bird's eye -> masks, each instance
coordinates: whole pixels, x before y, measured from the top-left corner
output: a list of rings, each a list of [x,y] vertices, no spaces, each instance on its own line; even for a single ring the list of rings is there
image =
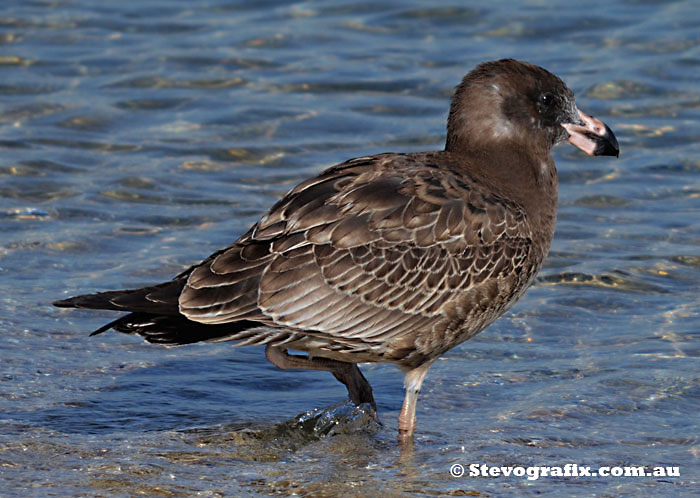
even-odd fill
[[[547,107],[552,104],[554,100],[554,96],[550,93],[549,92],[545,92],[540,95],[539,100],[542,105],[546,107]]]

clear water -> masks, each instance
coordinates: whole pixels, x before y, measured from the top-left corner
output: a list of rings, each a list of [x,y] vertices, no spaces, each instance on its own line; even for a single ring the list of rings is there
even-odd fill
[[[685,1],[374,2],[178,1],[101,2],[86,0],[8,0],[0,13],[0,491],[3,496],[256,496],[534,496],[697,496],[699,486],[700,174],[700,5]],[[507,56],[533,61],[561,75],[575,91],[581,108],[604,119],[619,137],[623,157],[589,159],[567,145],[555,151],[561,179],[559,223],[551,255],[536,284],[512,311],[476,338],[451,351],[431,369],[418,405],[418,430],[414,451],[402,451],[396,442],[396,419],[403,396],[400,373],[388,364],[362,367],[373,386],[383,427],[343,402],[346,392],[328,373],[280,371],[265,362],[262,349],[234,349],[223,343],[163,349],[120,334],[86,335],[115,314],[54,309],[48,303],[66,295],[149,284],[163,280],[235,239],[290,187],[325,167],[354,156],[387,151],[429,150],[442,147],[449,95],[465,72],[481,61]],[[680,466],[681,477],[578,478],[452,477],[448,470],[452,464]]]

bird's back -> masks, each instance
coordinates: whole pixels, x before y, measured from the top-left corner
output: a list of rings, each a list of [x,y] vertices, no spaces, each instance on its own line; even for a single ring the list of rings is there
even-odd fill
[[[498,317],[521,294],[538,269],[547,249],[534,231],[524,207],[504,197],[470,172],[464,158],[445,152],[386,154],[354,159],[331,168],[294,188],[239,240],[169,282],[150,288],[80,297],[64,301],[62,305],[118,309],[135,312],[116,324],[117,330],[139,333],[152,342],[180,344],[200,340],[233,340],[247,344],[286,343],[295,348],[346,361],[391,361],[411,367],[432,358],[474,335]]]

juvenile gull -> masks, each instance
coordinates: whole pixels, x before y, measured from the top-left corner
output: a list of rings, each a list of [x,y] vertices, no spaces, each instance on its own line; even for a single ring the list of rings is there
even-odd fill
[[[412,437],[416,422],[415,411],[418,394],[429,367],[442,354],[481,331],[515,303],[535,277],[549,249],[554,232],[557,203],[557,172],[550,152],[554,145],[567,141],[590,155],[619,155],[615,134],[603,123],[577,109],[572,91],[554,74],[529,63],[506,59],[481,64],[465,76],[451,101],[445,150],[419,153],[388,153],[352,159],[334,166],[295,187],[237,241],[165,283],[144,288],[83,295],[55,302],[55,306],[115,310],[130,312],[95,331],[95,335],[112,328],[120,332],[140,334],[147,342],[176,345],[205,341],[234,341],[236,345],[266,345],[266,358],[279,368],[327,370],[345,385],[354,404],[369,403],[376,410],[371,387],[356,365],[362,362],[392,362],[404,371],[406,392],[398,423],[401,440]],[[288,354],[288,350],[304,351],[308,355]]]

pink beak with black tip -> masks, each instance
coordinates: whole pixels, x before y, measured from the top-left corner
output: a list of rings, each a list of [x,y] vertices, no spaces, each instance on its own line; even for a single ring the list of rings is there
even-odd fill
[[[581,150],[587,154],[596,156],[603,155],[619,157],[619,147],[615,136],[611,129],[604,123],[592,116],[586,114],[576,108],[581,121],[580,123],[563,123],[562,125],[566,130],[569,135],[568,142]]]

